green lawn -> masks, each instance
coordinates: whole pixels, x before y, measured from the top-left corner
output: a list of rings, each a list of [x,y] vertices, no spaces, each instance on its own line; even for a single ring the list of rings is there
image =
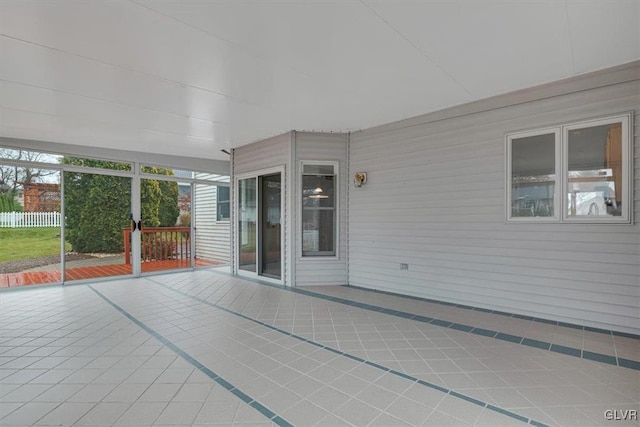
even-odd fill
[[[60,228],[0,228],[0,262],[37,258],[60,254]],[[68,251],[72,248],[67,242],[66,249]]]

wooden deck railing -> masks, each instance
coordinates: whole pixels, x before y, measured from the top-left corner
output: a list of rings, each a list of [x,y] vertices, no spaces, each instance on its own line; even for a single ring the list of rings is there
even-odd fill
[[[191,242],[190,241],[190,227],[144,227],[141,231],[141,258],[143,262],[148,261],[152,261],[176,259],[182,259],[186,260],[190,259]],[[131,228],[123,229],[125,264],[131,263]]]

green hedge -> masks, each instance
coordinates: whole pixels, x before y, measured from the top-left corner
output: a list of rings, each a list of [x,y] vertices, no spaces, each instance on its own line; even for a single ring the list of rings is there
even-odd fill
[[[21,204],[15,200],[15,193],[12,191],[8,191],[10,192],[0,194],[0,212],[22,212],[23,208]]]
[[[131,198],[131,178],[92,174],[85,172],[64,172],[65,209],[66,225],[66,238],[76,252],[85,253],[122,253],[124,245],[122,229],[130,226]],[[141,184],[141,206],[143,214],[143,225],[148,226],[174,226],[179,213],[178,206],[178,183],[144,179]],[[67,164],[125,170],[128,166],[95,160],[79,159],[65,156],[62,163]],[[152,173],[167,175],[173,175],[173,170],[153,168]]]

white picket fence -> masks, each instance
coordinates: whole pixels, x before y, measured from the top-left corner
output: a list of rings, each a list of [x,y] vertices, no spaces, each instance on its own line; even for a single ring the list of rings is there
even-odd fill
[[[16,228],[39,227],[60,227],[61,223],[61,216],[59,212],[0,212],[0,228]]]

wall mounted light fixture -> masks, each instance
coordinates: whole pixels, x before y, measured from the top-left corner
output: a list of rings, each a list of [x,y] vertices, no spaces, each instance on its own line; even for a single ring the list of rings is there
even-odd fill
[[[365,172],[356,172],[354,176],[354,186],[357,188],[361,187],[361,186],[367,182],[367,173]]]

